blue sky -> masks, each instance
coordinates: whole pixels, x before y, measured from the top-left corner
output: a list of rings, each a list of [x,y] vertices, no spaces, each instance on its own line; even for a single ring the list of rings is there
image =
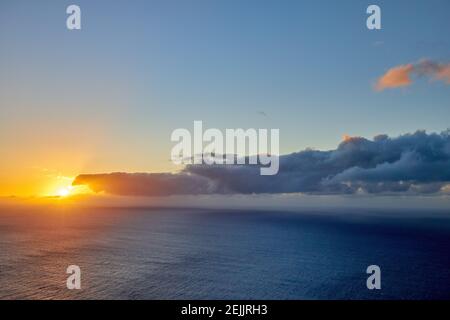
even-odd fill
[[[371,137],[380,133],[396,135],[421,129],[438,132],[447,129],[450,116],[450,92],[447,84],[420,79],[409,87],[378,92],[373,89],[373,83],[390,68],[426,58],[445,63],[449,62],[450,1],[237,1],[2,1],[0,5],[0,111],[1,141],[4,149],[23,148],[39,134],[41,138],[36,144],[90,155],[74,171],[157,171],[169,168],[170,134],[175,128],[191,128],[194,120],[203,120],[207,127],[228,128],[280,128],[281,154],[312,147],[323,150],[335,148],[344,134]],[[66,6],[74,3],[82,8],[82,31],[66,30]],[[378,4],[382,11],[382,30],[372,32],[366,28],[366,9],[369,4]],[[42,167],[51,162],[43,155],[37,160]]]

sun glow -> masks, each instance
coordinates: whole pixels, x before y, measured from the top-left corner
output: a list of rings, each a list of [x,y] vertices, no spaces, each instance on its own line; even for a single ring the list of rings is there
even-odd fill
[[[63,176],[58,176],[53,181],[47,188],[48,192],[44,193],[44,196],[51,197],[68,198],[72,198],[72,196],[87,194],[91,194],[92,192],[88,186],[73,186],[72,183],[75,178]]]
[[[71,186],[67,186],[69,187],[60,188],[57,193],[58,196],[62,197],[66,197],[70,195],[72,190],[72,187]]]

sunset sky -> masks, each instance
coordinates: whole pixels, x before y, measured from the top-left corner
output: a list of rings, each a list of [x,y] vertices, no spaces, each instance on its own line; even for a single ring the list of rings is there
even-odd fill
[[[407,153],[418,146],[433,145],[432,154],[442,154],[441,160],[424,160],[430,153],[424,150],[412,165],[404,166],[412,170],[426,172],[427,176],[412,176],[412,180],[419,181],[419,193],[448,192],[444,183],[449,181],[450,138],[443,132],[450,127],[450,4],[449,0],[410,1],[243,1],[77,1],[0,1],[0,196],[42,196],[61,195],[80,174],[174,172],[181,169],[170,162],[171,143],[170,134],[176,128],[192,129],[194,120],[202,120],[208,128],[280,128],[280,153],[286,155],[311,147],[320,151],[337,150],[344,136],[372,138],[383,133],[393,138],[391,145],[378,140],[369,147],[378,158],[403,147],[399,162],[408,161]],[[273,193],[308,192],[355,193],[358,189],[326,188],[319,188],[315,180],[306,185],[288,186],[281,174],[273,184],[273,189],[239,189],[239,193]],[[356,172],[361,163],[356,161],[352,166],[346,164],[329,179],[330,183],[342,183],[348,179],[372,183],[381,174]],[[382,9],[382,30],[372,32],[366,28],[366,7],[376,2]],[[82,30],[69,31],[66,27],[66,7],[73,3],[80,5],[82,14]],[[349,139],[335,154],[316,153],[325,162],[332,161],[337,168],[342,164],[333,155],[345,154],[358,140]],[[411,171],[403,168],[383,181],[391,186],[384,191],[394,192]],[[151,183],[158,183],[172,190],[172,185],[162,177],[151,176]],[[121,188],[111,188],[111,193],[120,195],[125,180],[120,180]],[[419,129],[436,135],[414,134]],[[137,179],[134,175],[126,182],[132,184]],[[321,171],[319,179],[330,178]],[[371,184],[367,191],[377,193]],[[124,195],[134,195],[128,188]],[[407,133],[413,136],[394,138]],[[306,154],[300,157],[305,164]],[[373,163],[381,167],[384,162]]]

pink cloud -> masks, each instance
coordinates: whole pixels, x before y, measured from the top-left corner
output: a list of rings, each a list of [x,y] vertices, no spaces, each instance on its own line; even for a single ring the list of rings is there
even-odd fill
[[[424,77],[428,77],[433,80],[443,81],[443,82],[450,85],[450,63],[445,64],[436,62],[429,60],[422,60],[416,63],[413,63],[397,66],[390,69],[382,76],[377,81],[374,88],[379,91],[390,88],[396,88],[408,86],[412,84],[412,76]]]
[[[389,88],[395,88],[399,87],[408,86],[412,83],[410,76],[411,72],[414,70],[414,66],[412,64],[402,65],[389,69],[382,77],[377,80],[376,89],[380,91]]]

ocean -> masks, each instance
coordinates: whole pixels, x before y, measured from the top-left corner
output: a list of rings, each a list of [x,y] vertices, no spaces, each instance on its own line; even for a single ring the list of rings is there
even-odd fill
[[[147,208],[111,208],[73,209],[61,207],[55,209],[41,208],[0,209],[0,299],[450,299],[450,213],[440,212],[379,211],[358,209],[334,210],[303,209],[298,212],[270,210],[230,210]],[[81,290],[66,289],[66,270],[69,265],[78,265],[81,270]],[[366,284],[368,276],[366,270],[369,265],[378,265],[381,270],[381,290],[368,290]]]

